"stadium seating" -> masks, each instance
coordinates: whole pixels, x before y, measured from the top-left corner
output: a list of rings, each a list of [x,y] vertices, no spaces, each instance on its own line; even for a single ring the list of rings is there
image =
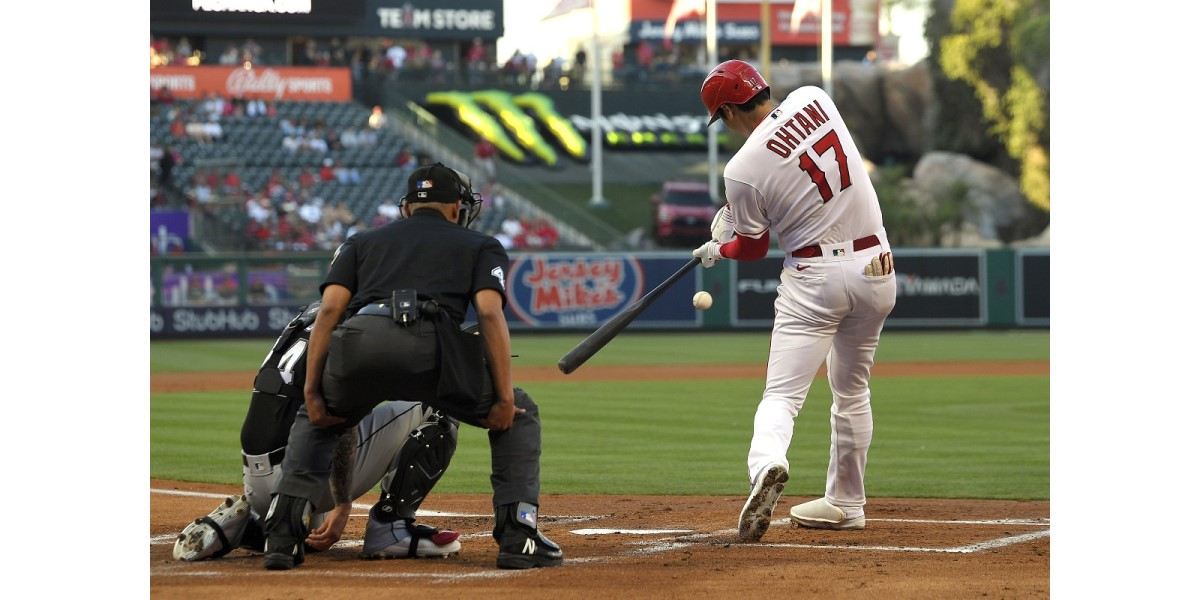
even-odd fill
[[[386,202],[398,202],[405,191],[408,176],[417,163],[418,151],[388,127],[373,131],[376,143],[317,152],[306,150],[291,152],[284,148],[284,120],[292,124],[320,125],[339,133],[345,129],[366,129],[370,108],[357,103],[311,102],[275,102],[273,116],[226,115],[220,118],[221,135],[208,143],[186,134],[178,137],[171,132],[172,117],[204,121],[203,101],[178,101],[168,105],[156,105],[151,115],[151,146],[174,148],[184,159],[172,172],[173,188],[182,191],[190,189],[196,174],[235,172],[241,180],[241,192],[223,195],[214,189],[215,200],[205,210],[231,231],[230,238],[246,241],[241,247],[228,249],[256,249],[243,237],[250,220],[244,204],[251,195],[264,189],[273,172],[277,172],[285,182],[298,182],[304,170],[317,179],[307,190],[310,197],[320,197],[327,206],[345,205],[365,226],[375,221],[379,204]],[[317,175],[325,161],[356,171],[359,176],[359,183],[339,183],[336,179],[322,182]],[[476,228],[491,234],[498,231],[502,222],[510,216],[507,210],[488,210]],[[402,167],[395,163],[400,151],[407,151],[415,157]],[[312,250],[330,249],[323,246]]]

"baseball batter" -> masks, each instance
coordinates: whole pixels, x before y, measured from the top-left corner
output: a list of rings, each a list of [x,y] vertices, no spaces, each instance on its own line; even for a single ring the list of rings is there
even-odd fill
[[[829,529],[862,529],[865,524],[864,474],[873,425],[868,383],[881,330],[895,303],[896,279],[877,196],[853,139],[831,98],[820,87],[806,86],[795,90],[776,106],[767,83],[754,67],[736,59],[719,64],[702,83],[701,96],[713,123],[718,119],[747,140],[726,166],[724,173],[728,203],[713,221],[713,239],[692,252],[708,268],[720,259],[757,260],[766,255],[772,234],[786,253],[777,297],[765,387],[755,418],[748,460],[751,492],[739,517],[739,540],[758,541],[768,528],[773,510],[788,478],[787,454],[797,416],[821,364],[827,361],[829,383],[832,391],[830,460],[824,497],[791,508],[791,520],[799,526]]]

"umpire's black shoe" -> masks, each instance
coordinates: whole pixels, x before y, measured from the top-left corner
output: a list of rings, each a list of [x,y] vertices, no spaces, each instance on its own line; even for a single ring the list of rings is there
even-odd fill
[[[559,546],[537,530],[537,506],[526,502],[522,502],[496,507],[496,525],[492,534],[500,547],[496,567],[504,569],[522,569],[560,566],[563,560],[562,552]]]
[[[307,536],[311,506],[305,499],[281,494],[274,497],[265,521],[266,542],[264,548],[264,567],[269,570],[287,570],[298,566],[304,562],[304,541]]]

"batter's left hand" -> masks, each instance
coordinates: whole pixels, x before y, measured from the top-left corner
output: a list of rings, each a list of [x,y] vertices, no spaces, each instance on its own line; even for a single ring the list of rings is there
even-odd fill
[[[350,503],[336,505],[327,515],[323,523],[309,534],[305,541],[310,546],[318,551],[323,551],[328,549],[340,539],[347,524],[351,509]]]
[[[721,243],[714,240],[706,243],[695,249],[692,253],[692,257],[700,259],[702,267],[710,268],[719,260],[724,258],[720,252]]]

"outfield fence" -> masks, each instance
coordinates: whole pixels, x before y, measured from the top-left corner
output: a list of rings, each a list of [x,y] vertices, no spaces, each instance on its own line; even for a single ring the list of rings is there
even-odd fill
[[[328,252],[280,255],[251,254],[157,257],[151,258],[151,339],[274,336],[301,307],[318,299],[318,287],[328,268]],[[895,248],[898,302],[888,321],[887,328],[1049,328],[1050,268],[1049,249],[940,249]],[[507,312],[511,329],[535,331],[592,330],[674,273],[690,257],[687,252],[624,253],[513,253],[505,281],[508,298]],[[697,269],[674,286],[631,325],[633,329],[666,330],[769,329],[783,255],[775,251],[762,260],[750,262],[723,261],[711,269]],[[710,311],[696,311],[690,303],[693,293],[707,289],[716,299]]]

